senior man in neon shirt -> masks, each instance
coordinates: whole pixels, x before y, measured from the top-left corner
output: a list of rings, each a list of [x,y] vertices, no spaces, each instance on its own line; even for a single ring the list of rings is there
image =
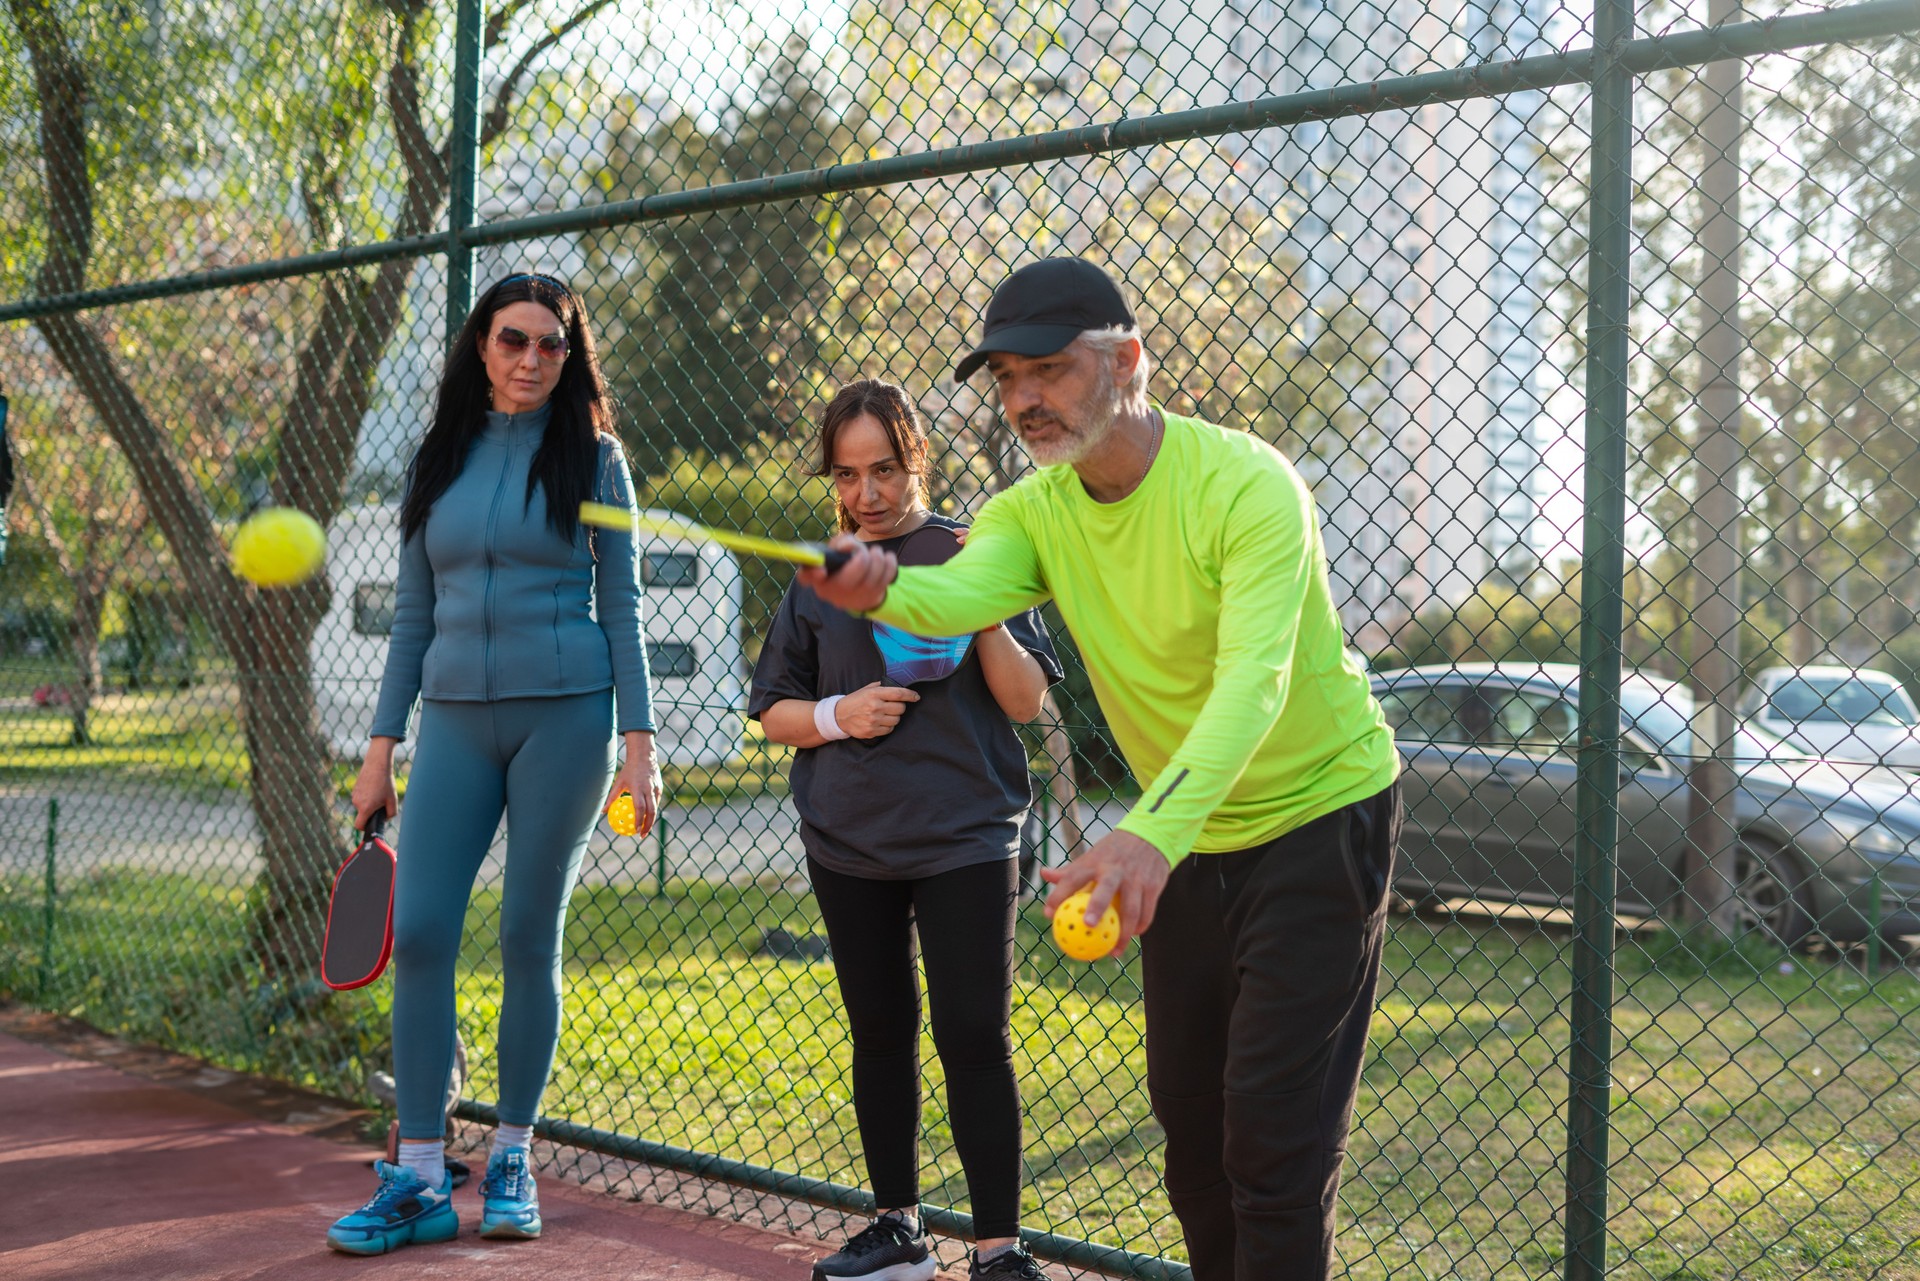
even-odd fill
[[[1129,304],[1108,274],[1080,258],[1050,258],[1014,271],[989,301],[980,344],[957,364],[956,382],[987,367],[1005,412],[1039,469],[982,506],[963,552],[941,566],[903,568],[847,538],[848,564],[800,575],[827,602],[924,635],[964,634],[1053,599],[1080,648],[1100,704],[1143,794],[1119,826],[1061,868],[1048,869],[1050,914],[1071,891],[1092,884],[1091,922],[1113,902],[1123,919],[1119,950],[1142,938],[1149,1094],[1167,1136],[1164,1177],[1197,1281],[1318,1280],[1331,1269],[1337,1192],[1374,1002],[1401,810],[1394,743],[1365,676],[1347,654],[1311,495],[1290,463],[1260,438],[1168,412],[1147,398],[1150,361]]]

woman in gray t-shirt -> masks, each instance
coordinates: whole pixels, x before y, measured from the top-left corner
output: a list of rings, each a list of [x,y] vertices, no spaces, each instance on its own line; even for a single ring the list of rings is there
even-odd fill
[[[936,1273],[919,1214],[919,987],[914,966],[916,937],[925,961],[935,1044],[944,1069],[955,1142],[968,1180],[977,1244],[972,1276],[1012,1280],[1043,1276],[1017,1240],[1022,1165],[1020,1101],[1012,1064],[1009,1027],[1020,824],[1031,798],[1026,754],[1011,724],[1038,716],[1046,688],[1063,674],[1036,612],[1030,611],[973,637],[921,641],[824,605],[810,589],[795,583],[783,600],[757,664],[749,706],[770,740],[795,746],[791,792],[853,1039],[853,1095],[878,1218],[813,1271],[817,1281],[880,1277],[925,1281]],[[892,551],[912,545],[930,560],[949,555],[964,540],[965,528],[927,509],[927,442],[908,396],[892,384],[865,379],[842,388],[821,416],[819,470],[835,484],[840,529]]]

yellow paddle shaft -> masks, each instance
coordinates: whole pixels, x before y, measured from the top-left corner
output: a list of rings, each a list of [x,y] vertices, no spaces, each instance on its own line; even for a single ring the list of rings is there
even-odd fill
[[[744,554],[798,564],[817,566],[845,559],[811,543],[784,541],[747,534],[720,530],[680,520],[652,517],[607,504],[582,502],[578,518],[586,524],[615,529],[638,529],[650,533],[699,541],[708,541]]]

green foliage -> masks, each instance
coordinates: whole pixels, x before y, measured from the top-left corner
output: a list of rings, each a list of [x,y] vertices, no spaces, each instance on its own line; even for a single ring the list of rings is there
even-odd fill
[[[1392,648],[1372,657],[1371,664],[1376,669],[1462,662],[1578,663],[1579,659],[1579,610],[1576,583],[1551,585],[1543,600],[1523,586],[1496,583],[1486,585],[1456,608],[1438,607],[1421,613],[1401,630]]]
[[[391,206],[392,187],[359,152],[378,132],[375,96],[393,44],[393,6],[362,0],[298,6],[267,0],[183,0],[167,4],[127,5],[95,0],[56,0],[47,7],[60,19],[88,80],[89,153],[97,242],[93,267],[96,284],[300,249],[283,237],[284,210],[304,204],[311,213],[332,202],[318,245],[376,238],[387,229],[378,209]],[[11,10],[0,9],[0,141],[0,175],[0,294],[20,296],[43,255],[47,230],[32,121],[38,109],[31,64]]]
[[[842,343],[835,331],[851,322],[834,308],[828,273],[837,260],[857,259],[877,229],[883,198],[846,194],[833,199],[756,205],[596,233],[588,239],[592,308],[606,334],[603,359],[613,391],[640,439],[635,466],[652,471],[675,450],[739,457],[818,403]],[[628,102],[618,109],[615,139],[598,184],[614,200],[861,160],[875,141],[857,113],[830,105],[821,87],[820,68],[797,35],[772,63],[752,100],[711,128],[679,107]]]

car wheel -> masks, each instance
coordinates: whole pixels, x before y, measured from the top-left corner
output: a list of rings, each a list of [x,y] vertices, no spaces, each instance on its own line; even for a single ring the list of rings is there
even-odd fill
[[[1757,840],[1742,839],[1735,852],[1733,905],[1736,931],[1739,935],[1757,934],[1773,944],[1790,950],[1805,941],[1813,927],[1809,890],[1795,860],[1783,851]]]

